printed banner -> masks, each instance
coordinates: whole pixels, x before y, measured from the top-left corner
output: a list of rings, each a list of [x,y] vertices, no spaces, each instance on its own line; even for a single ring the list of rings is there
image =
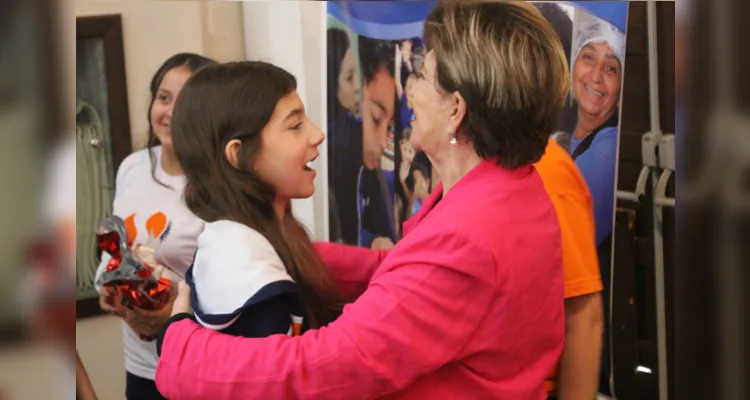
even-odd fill
[[[409,90],[419,75],[425,53],[421,37],[424,20],[437,2],[328,2],[327,38],[329,199],[330,240],[355,245],[376,248],[396,242],[401,238],[401,224],[416,213],[438,178],[425,155],[414,151],[409,144],[413,114]],[[615,195],[620,103],[624,67],[628,3],[619,1],[586,2],[532,2],[555,28],[559,35],[570,66],[571,92],[557,130],[549,135],[570,152],[589,187],[595,206],[596,238],[604,287],[605,311],[608,319]],[[605,340],[600,392],[609,393],[610,362],[609,340]]]

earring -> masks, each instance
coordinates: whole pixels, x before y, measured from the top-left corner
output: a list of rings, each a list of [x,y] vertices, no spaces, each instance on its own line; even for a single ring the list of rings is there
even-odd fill
[[[454,131],[449,134],[450,140],[450,144],[453,145],[457,144],[458,142],[457,137]]]

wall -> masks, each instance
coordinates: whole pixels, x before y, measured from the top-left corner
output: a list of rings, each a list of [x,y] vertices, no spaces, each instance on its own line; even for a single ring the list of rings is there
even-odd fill
[[[121,14],[122,18],[126,74],[132,143],[134,149],[143,148],[147,138],[148,124],[146,115],[150,99],[148,87],[153,74],[165,59],[178,52],[195,52],[224,61],[243,58],[243,44],[240,32],[242,19],[238,3],[230,2],[160,1],[152,2],[102,0],[75,0],[75,16],[85,16],[109,14]]]
[[[75,0],[74,7],[76,16],[87,16],[109,14],[122,14],[125,61],[132,143],[134,149],[142,148],[146,143],[148,125],[146,116],[150,99],[148,87],[153,74],[165,59],[178,52],[191,52],[200,53],[221,61],[230,61],[244,58],[241,4],[233,2],[152,1]],[[110,400],[124,399],[125,375],[120,323],[117,317],[106,316],[77,321],[77,348],[99,398]],[[33,398],[54,398],[41,394]],[[0,364],[1,372],[4,364]]]
[[[247,59],[267,61],[285,69],[294,75],[298,82],[298,93],[306,107],[307,114],[312,121],[325,132],[326,111],[325,36],[325,2],[243,2],[245,52]],[[316,192],[312,198],[293,200],[293,208],[295,216],[306,225],[314,239],[321,240],[328,238],[327,205],[328,201],[327,180],[327,147],[324,143],[319,149],[321,154],[312,166],[318,172],[315,182]]]

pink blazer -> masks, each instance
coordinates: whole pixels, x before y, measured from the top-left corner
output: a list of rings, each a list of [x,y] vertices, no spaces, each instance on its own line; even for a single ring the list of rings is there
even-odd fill
[[[202,328],[188,319],[172,324],[166,333],[155,381],[161,393],[169,399],[510,399],[545,399],[544,381],[556,365],[564,340],[563,284],[559,227],[553,206],[536,171],[530,165],[510,172],[487,160],[468,173],[442,198],[442,186],[438,186],[417,215],[405,223],[403,239],[388,253],[328,243],[316,244],[320,254],[345,292],[357,300],[345,307],[340,319],[319,330],[312,330],[297,338],[280,335],[259,339],[235,337]]]

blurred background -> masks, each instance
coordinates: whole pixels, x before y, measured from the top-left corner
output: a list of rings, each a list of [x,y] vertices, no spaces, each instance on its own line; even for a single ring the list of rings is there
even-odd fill
[[[223,61],[258,57],[277,63],[302,78],[301,91],[315,121],[325,121],[324,9],[316,2],[215,2],[124,0],[6,0],[0,3],[0,244],[0,399],[73,399],[76,348],[101,399],[123,399],[124,374],[120,327],[115,317],[96,315],[96,306],[75,274],[76,236],[91,234],[90,228],[75,230],[76,220],[91,206],[81,207],[83,199],[105,202],[111,194],[111,171],[127,153],[144,145],[147,131],[148,81],[160,62],[181,50],[195,52]],[[746,0],[680,1],[670,7],[657,6],[657,44],[661,49],[674,46],[674,55],[660,53],[658,66],[661,124],[664,133],[675,133],[677,162],[676,183],[667,193],[677,199],[675,212],[662,218],[665,230],[672,229],[672,243],[665,243],[664,268],[670,399],[747,399],[750,380],[747,295],[750,248],[750,82],[748,78],[750,43],[742,26],[750,15],[750,5]],[[650,108],[642,103],[636,117],[623,120],[619,189],[633,191],[640,166],[640,139],[649,130]],[[648,70],[646,3],[630,9],[627,68]],[[69,155],[82,106],[81,97],[107,111],[100,117],[100,141],[77,143],[78,158]],[[315,237],[327,237],[324,195],[295,206]],[[648,75],[627,72],[625,76],[642,76],[642,82],[625,82],[624,106],[648,101]],[[84,159],[105,171],[93,178],[79,168],[82,150],[107,149],[99,159]],[[653,382],[644,384],[645,390],[617,398],[653,399]],[[81,192],[80,180],[96,178],[101,184],[97,193]],[[645,232],[652,230],[648,213],[632,222]],[[641,287],[653,286],[653,269],[647,267]],[[654,341],[654,322],[640,336]],[[656,355],[654,348],[625,350]],[[653,253],[628,255],[650,261]],[[319,170],[325,172],[325,159],[321,156]]]

